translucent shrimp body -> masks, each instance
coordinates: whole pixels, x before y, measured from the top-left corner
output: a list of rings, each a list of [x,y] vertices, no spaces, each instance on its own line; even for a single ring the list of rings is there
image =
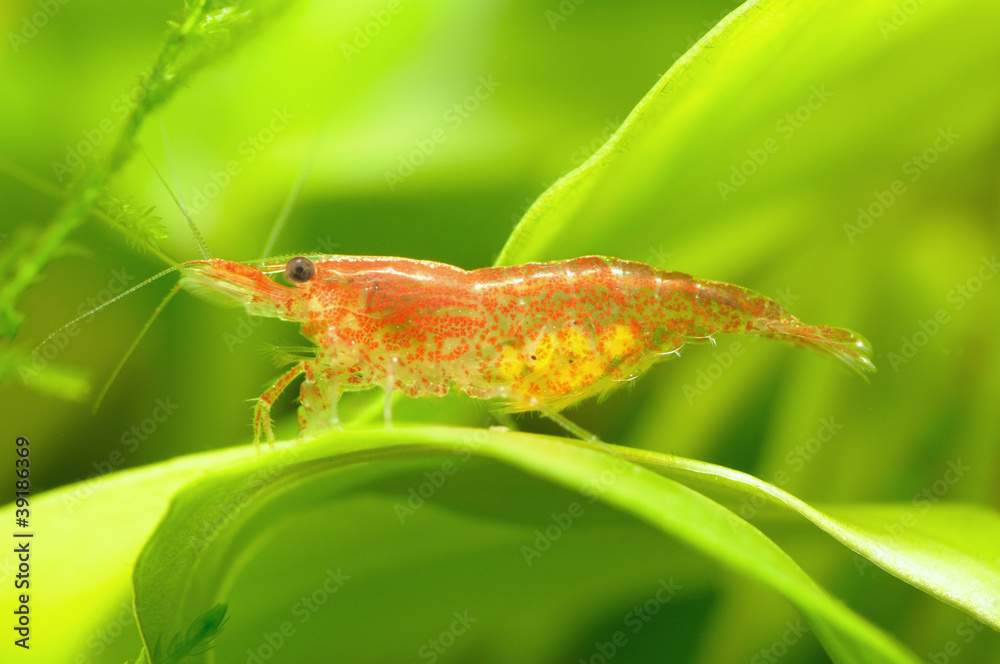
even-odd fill
[[[722,333],[758,335],[814,348],[838,357],[857,371],[874,371],[867,342],[845,329],[804,325],[769,298],[739,286],[697,279],[683,273],[662,271],[641,263],[599,256],[468,271],[441,263],[389,257],[316,256],[293,258],[287,265],[305,270],[284,286],[267,275],[287,270],[285,263],[268,263],[260,268],[216,259],[188,262],[182,269],[184,287],[222,293],[253,313],[301,323],[303,335],[316,344],[316,356],[298,363],[261,396],[256,409],[255,433],[272,439],[269,408],[283,389],[300,373],[307,374],[300,393],[300,425],[304,434],[336,422],[336,403],[342,391],[381,387],[411,396],[442,395],[454,388],[480,399],[498,400],[510,411],[538,410],[550,416],[575,403],[604,393],[640,375],[654,363],[688,343]]]

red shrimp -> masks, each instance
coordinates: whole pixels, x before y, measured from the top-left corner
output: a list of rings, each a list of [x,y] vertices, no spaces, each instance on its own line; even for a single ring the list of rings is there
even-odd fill
[[[706,340],[720,333],[757,335],[813,348],[835,356],[860,373],[875,370],[868,342],[846,329],[803,324],[769,298],[742,287],[661,270],[642,263],[600,256],[468,271],[446,264],[404,258],[324,255],[296,257],[255,266],[216,259],[190,261],[181,266],[183,287],[223,294],[244,305],[249,314],[299,322],[302,334],[316,345],[315,356],[300,361],[260,396],[254,410],[255,439],[274,440],[269,410],[283,390],[300,374],[307,375],[300,392],[299,431],[305,436],[337,423],[336,406],[343,391],[382,387],[387,391],[386,416],[393,391],[409,396],[444,395],[454,387],[475,398],[499,401],[507,411],[539,411],[582,438],[595,438],[559,413],[586,398],[599,396],[636,377],[689,341]],[[268,276],[283,272],[287,286]]]

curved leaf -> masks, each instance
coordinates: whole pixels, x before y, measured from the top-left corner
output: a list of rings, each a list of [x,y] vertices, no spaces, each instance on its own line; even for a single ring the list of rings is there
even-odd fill
[[[255,456],[252,449],[233,449],[168,461],[158,465],[101,476],[30,498],[29,522],[32,533],[30,563],[34,578],[28,578],[32,629],[31,652],[36,661],[72,662],[79,656],[94,657],[99,653],[134,653],[136,641],[130,594],[130,580],[135,559],[175,492],[217,464]],[[1,580],[12,588],[19,561],[11,546],[6,548],[2,561]],[[0,651],[12,657],[24,653],[7,638]],[[5,505],[0,512],[5,523],[14,523],[14,504]],[[65,562],[71,555],[72,565]],[[129,638],[121,638],[123,631]]]
[[[785,596],[804,614],[831,655],[841,662],[911,662],[916,660],[892,639],[827,594],[767,537],[720,505],[675,482],[604,452],[555,438],[521,434],[437,428],[338,434],[304,445],[283,445],[252,463],[242,462],[221,470],[178,493],[166,517],[139,558],[135,578],[137,606],[142,617],[140,625],[147,644],[181,632],[193,618],[220,601],[228,601],[232,583],[255,550],[265,546],[266,533],[279,527],[289,510],[305,510],[322,492],[333,492],[342,499],[345,491],[368,485],[389,469],[390,461],[455,454],[488,457],[586,495],[588,490],[602,501],[665,532],[732,569],[764,583]],[[327,528],[336,533],[336,524],[311,523],[316,534]],[[343,472],[357,466],[369,468],[369,474]],[[225,660],[224,637],[219,642],[219,657]],[[306,500],[290,498],[294,492],[304,492]],[[349,540],[360,533],[341,533]],[[240,611],[231,601],[234,617]]]
[[[497,261],[498,265],[598,253],[655,262],[661,253],[675,254],[670,264],[688,270],[711,263],[735,273],[750,260],[764,265],[769,257],[785,257],[797,241],[816,242],[823,237],[823,252],[834,251],[847,264],[847,254],[857,249],[844,225],[857,219],[856,206],[871,196],[872,186],[898,178],[900,166],[944,134],[951,140],[977,141],[993,135],[995,123],[982,114],[983,108],[998,108],[991,82],[965,64],[962,90],[955,90],[953,62],[995,62],[997,49],[973,27],[969,17],[988,22],[997,18],[997,5],[979,0],[953,0],[904,8],[894,0],[750,0],[730,13],[675,62],[634,108],[614,134],[587,161],[555,182],[525,213]],[[880,95],[880,104],[871,104],[872,94]],[[933,94],[942,88],[953,92],[947,95]]]
[[[715,497],[746,518],[766,516],[768,508],[778,507],[797,512],[850,548],[894,575],[1000,630],[1000,514],[976,505],[943,504],[927,499],[906,505],[829,505],[821,511],[777,487],[739,471],[699,461],[620,448],[618,453],[625,457],[654,467],[664,474]]]

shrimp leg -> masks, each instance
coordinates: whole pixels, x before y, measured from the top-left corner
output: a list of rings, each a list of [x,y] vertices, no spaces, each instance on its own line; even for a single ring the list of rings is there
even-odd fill
[[[340,429],[340,424],[337,407],[341,393],[340,382],[337,368],[322,363],[318,360],[304,361],[306,377],[300,389],[300,405],[298,411],[298,419],[300,426],[300,437],[317,434],[331,428]]]
[[[391,362],[386,365],[386,375],[384,393],[384,400],[383,415],[385,428],[393,428],[392,419],[392,404],[394,392],[395,380],[395,373],[392,361]]]
[[[300,425],[300,434],[310,434],[332,427],[339,427],[336,405],[340,395],[339,386],[335,369],[324,367],[315,359],[300,361],[273,383],[256,401],[254,407],[254,442],[259,443],[262,435],[270,443],[275,442],[270,415],[271,408],[283,391],[301,374],[306,374],[306,379],[300,388],[300,405],[298,417]]]
[[[255,402],[253,418],[254,422],[254,440],[255,444],[259,443],[262,432],[269,443],[274,443],[274,437],[270,415],[271,408],[279,396],[296,377],[307,371],[306,366],[309,360],[302,360],[291,369],[275,381]]]
[[[529,401],[530,407],[557,424],[573,435],[585,441],[593,443],[602,443],[599,437],[573,422],[560,413],[547,407],[537,399],[533,398]]]

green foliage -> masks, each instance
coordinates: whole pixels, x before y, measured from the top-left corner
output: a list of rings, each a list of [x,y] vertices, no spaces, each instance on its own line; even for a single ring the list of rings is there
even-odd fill
[[[4,106],[2,121],[25,134],[4,147],[5,225],[0,238],[0,330],[22,342],[0,349],[5,420],[12,433],[32,438],[33,571],[46,596],[31,605],[38,661],[291,661],[688,661],[985,662],[1000,659],[1000,517],[997,512],[1000,369],[997,195],[997,6],[985,0],[949,0],[936,3],[785,1],[678,3],[304,3],[273,22],[285,3],[164,3],[135,14],[67,7],[0,69],[0,82],[39,117]],[[106,377],[163,295],[157,284],[79,324],[41,357],[22,348],[161,268],[152,257],[194,256],[190,234],[153,171],[134,155],[139,145],[165,173],[221,258],[254,259],[304,160],[316,160],[275,251],[402,255],[476,267],[597,253],[635,259],[767,292],[805,321],[856,328],[872,340],[880,371],[868,385],[828,360],[770,343],[720,338],[718,348],[694,347],[601,404],[588,403],[567,416],[621,446],[583,444],[530,417],[515,424],[538,434],[490,429],[482,406],[461,397],[396,402],[396,429],[351,428],[320,439],[253,448],[248,404],[275,375],[262,348],[300,344],[293,330],[181,297],[163,311],[94,419],[73,401],[87,392],[76,366]],[[67,33],[92,34],[96,27],[117,38],[87,42],[107,74],[81,85],[62,63]],[[347,395],[342,404],[346,421],[364,422],[383,408],[368,395]],[[294,404],[284,398],[275,411],[279,436],[295,437]],[[253,44],[234,58],[222,57],[262,27]],[[82,143],[94,153],[67,167]]]
[[[135,139],[146,117],[168,101],[177,89],[210,58],[220,55],[251,22],[251,12],[238,12],[234,6],[221,6],[217,0],[199,0],[186,6],[181,21],[171,24],[164,44],[153,66],[141,75],[139,86],[144,93],[128,113],[121,132],[101,156],[87,162],[86,166],[73,181],[70,195],[27,253],[10,272],[1,275],[3,284],[0,288],[0,335],[14,337],[23,318],[15,309],[17,300],[34,281],[39,273],[56,254],[68,236],[90,213],[112,178],[133,152]],[[148,210],[146,224],[135,227],[124,225],[130,237],[147,241],[159,233],[149,228]],[[111,198],[114,224],[122,225],[122,215],[129,216],[125,209],[116,209]],[[56,168],[56,176],[62,177],[60,170]]]
[[[128,243],[132,249],[141,250],[147,247],[158,248],[158,242],[168,236],[165,228],[161,222],[163,217],[153,214],[155,207],[145,205],[131,201],[122,200],[112,195],[107,195],[104,204],[112,224],[124,232]]]
[[[0,347],[0,376],[9,381],[16,376],[25,385],[37,391],[71,401],[83,401],[89,393],[89,384],[78,370],[59,367],[47,367],[40,371],[33,368],[36,355],[16,346],[11,347]]]
[[[153,662],[162,662],[166,664],[174,664],[190,657],[197,657],[207,652],[211,647],[211,641],[218,636],[227,621],[226,614],[228,608],[226,604],[217,604],[203,614],[195,618],[185,632],[176,634],[168,643],[158,638],[154,643],[149,660]]]

